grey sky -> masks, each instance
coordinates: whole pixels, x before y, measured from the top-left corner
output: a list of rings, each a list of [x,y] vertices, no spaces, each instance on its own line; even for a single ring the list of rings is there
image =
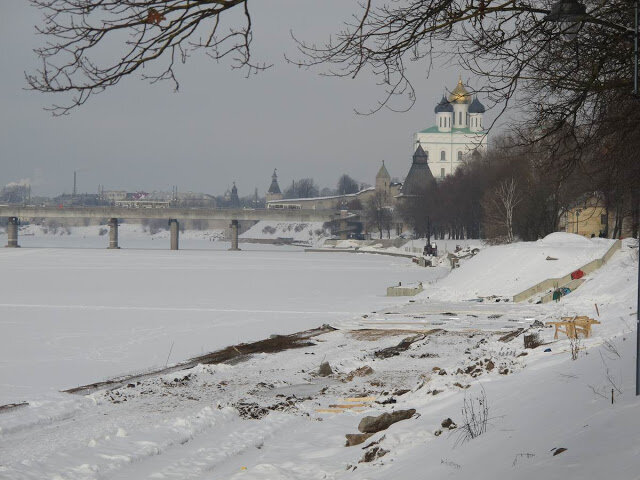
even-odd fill
[[[221,194],[235,179],[241,195],[250,195],[257,186],[261,196],[269,186],[272,169],[277,166],[282,187],[299,177],[313,177],[320,186],[334,187],[340,174],[347,173],[362,182],[372,183],[381,161],[385,160],[391,176],[403,178],[409,170],[413,132],[433,124],[433,109],[444,88],[455,86],[459,71],[456,67],[438,68],[426,79],[426,64],[411,67],[419,101],[407,114],[384,110],[372,116],[355,115],[354,110],[373,106],[383,93],[371,75],[356,80],[321,77],[318,71],[305,71],[285,63],[283,54],[295,55],[295,47],[288,33],[291,28],[299,38],[324,41],[354,9],[357,2],[296,0],[253,2],[254,53],[259,59],[276,64],[271,69],[248,79],[224,63],[217,64],[202,54],[195,55],[177,69],[181,92],[174,94],[170,82],[150,85],[134,77],[99,95],[67,117],[55,118],[41,108],[55,101],[51,96],[23,90],[25,83],[23,72],[37,65],[32,49],[41,43],[32,26],[40,21],[40,13],[23,0],[3,0],[0,4],[0,112],[0,185],[30,178],[34,195],[51,195],[72,190],[73,169],[78,170],[79,192],[96,192],[100,183],[107,189],[146,190],[169,190],[174,183],[180,190]]]

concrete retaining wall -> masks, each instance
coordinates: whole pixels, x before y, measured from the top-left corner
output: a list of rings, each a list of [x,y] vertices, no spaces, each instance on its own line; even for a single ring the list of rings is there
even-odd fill
[[[332,253],[354,253],[356,254],[361,253],[383,255],[398,257],[409,258],[414,258],[414,255],[401,253],[381,251],[363,250],[331,248],[306,248],[305,252],[325,252]]]
[[[513,296],[513,302],[521,302],[531,297],[536,294],[547,290],[566,286],[569,288],[568,284],[572,282],[571,273],[570,273],[562,277],[547,279]],[[615,252],[621,248],[621,240],[616,240],[606,253],[600,258],[592,261],[583,266],[576,269],[576,270],[580,269],[586,274],[592,273],[603,265],[612,257]]]
[[[398,238],[394,239],[381,239],[359,240],[347,240],[360,247],[371,246],[376,245],[380,245],[384,248],[395,247],[400,247],[406,243],[407,243],[407,239]],[[338,242],[341,242],[345,240],[333,239],[328,239],[324,241],[323,246],[324,247],[336,248]],[[420,254],[422,251],[420,248]]]
[[[423,286],[392,286],[387,288],[387,296],[414,296],[419,293],[423,291]]]

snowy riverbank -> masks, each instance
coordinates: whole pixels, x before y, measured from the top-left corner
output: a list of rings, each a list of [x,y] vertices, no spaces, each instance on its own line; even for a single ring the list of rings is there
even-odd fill
[[[404,272],[437,272],[397,260],[389,266],[390,257],[351,255],[302,255],[300,269],[325,280],[314,289],[318,310],[329,315],[308,319],[309,299],[288,296],[262,300],[296,312],[296,301],[307,305],[296,318],[331,324],[339,330],[312,338],[304,348],[247,356],[241,363],[201,365],[185,371],[140,380],[112,391],[98,391],[87,396],[52,394],[21,408],[0,414],[0,478],[122,479],[126,478],[339,479],[370,479],[439,477],[484,479],[507,478],[635,478],[640,403],[633,394],[637,252],[629,241],[579,289],[555,304],[480,303],[431,298],[393,299],[359,296],[344,317],[336,311],[344,299],[339,292],[351,288],[346,278],[358,271],[368,286],[379,280],[374,265],[380,265],[385,278]],[[190,280],[169,257],[143,257],[145,261],[136,265],[129,256],[117,264],[102,263],[106,280],[97,286],[117,291],[120,278],[129,289],[146,268],[159,278],[173,271],[181,281],[205,280],[221,256],[204,263],[202,252],[186,252]],[[582,340],[578,358],[573,362],[567,337],[553,338],[553,329],[536,325],[574,314],[599,319],[591,338]],[[371,436],[359,446],[345,447],[345,434],[357,433],[362,417],[415,408],[415,415]],[[185,283],[153,284],[178,307],[170,316],[188,335],[202,337],[214,313],[210,311],[200,324],[184,323],[194,299],[173,297]],[[23,249],[10,258],[34,259],[24,274],[47,271],[50,279],[79,252]],[[486,398],[487,412],[486,433],[464,442],[464,403]],[[112,325],[95,310],[83,311],[83,322],[110,326],[96,331],[109,344]],[[28,334],[48,327],[49,337],[82,345],[87,338],[75,338],[42,323]],[[129,354],[149,332],[138,330],[115,356]],[[539,335],[543,345],[534,349],[524,349],[522,328]],[[102,261],[79,256],[71,274],[93,269]],[[147,294],[113,297],[126,306],[152,298]],[[334,373],[324,378],[316,375],[321,361],[329,361]],[[268,271],[274,279],[298,271],[274,269],[278,262]],[[332,261],[348,262],[331,277]],[[357,408],[344,408],[352,397],[363,399]],[[459,428],[442,428],[442,421],[450,417]],[[77,291],[88,302],[98,303],[90,292]],[[244,323],[240,337],[244,341],[253,327]],[[136,326],[140,312],[134,310],[128,328]],[[49,282],[32,285],[40,296]],[[3,307],[3,317],[22,310]],[[437,291],[438,283],[425,282],[428,290]],[[28,358],[30,351],[13,352],[19,358]],[[41,322],[58,317],[47,311]],[[502,264],[514,274],[518,265]],[[28,310],[31,319],[45,312]],[[457,272],[462,272],[473,263],[464,262]],[[272,252],[260,252],[266,256],[283,260]],[[258,292],[262,284],[255,283],[249,291]],[[8,257],[0,254],[0,262],[6,267]],[[14,326],[5,320],[3,331]],[[47,345],[47,334],[37,343]],[[241,264],[246,274],[253,270]]]

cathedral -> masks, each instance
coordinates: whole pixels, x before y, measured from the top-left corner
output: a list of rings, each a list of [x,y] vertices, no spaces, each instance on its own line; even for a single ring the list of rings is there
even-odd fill
[[[422,184],[421,180],[427,177],[432,177],[438,180],[453,173],[462,164],[464,159],[475,150],[482,151],[486,150],[487,144],[487,132],[484,128],[483,118],[485,108],[477,97],[472,97],[463,84],[460,78],[458,83],[447,99],[444,95],[435,108],[435,125],[415,133],[415,148],[412,167],[405,181],[406,186]],[[403,188],[403,195],[411,195],[407,188]],[[411,178],[413,172],[419,173],[419,178]],[[430,174],[426,172],[426,166],[429,166]]]

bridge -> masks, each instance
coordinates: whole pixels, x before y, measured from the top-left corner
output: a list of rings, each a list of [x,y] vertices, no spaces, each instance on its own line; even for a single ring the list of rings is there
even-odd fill
[[[255,221],[263,220],[299,222],[323,222],[338,221],[344,224],[350,215],[345,211],[301,209],[231,209],[209,208],[138,208],[116,207],[53,207],[37,206],[1,205],[0,210],[0,217],[8,217],[7,231],[8,239],[7,247],[18,248],[18,227],[20,218],[27,219],[54,218],[58,219],[77,218],[108,219],[109,231],[109,249],[118,249],[118,221],[122,219],[166,219],[169,225],[170,235],[170,250],[178,250],[179,242],[179,220],[230,220],[231,236],[231,250],[238,250],[238,222],[242,220]]]

